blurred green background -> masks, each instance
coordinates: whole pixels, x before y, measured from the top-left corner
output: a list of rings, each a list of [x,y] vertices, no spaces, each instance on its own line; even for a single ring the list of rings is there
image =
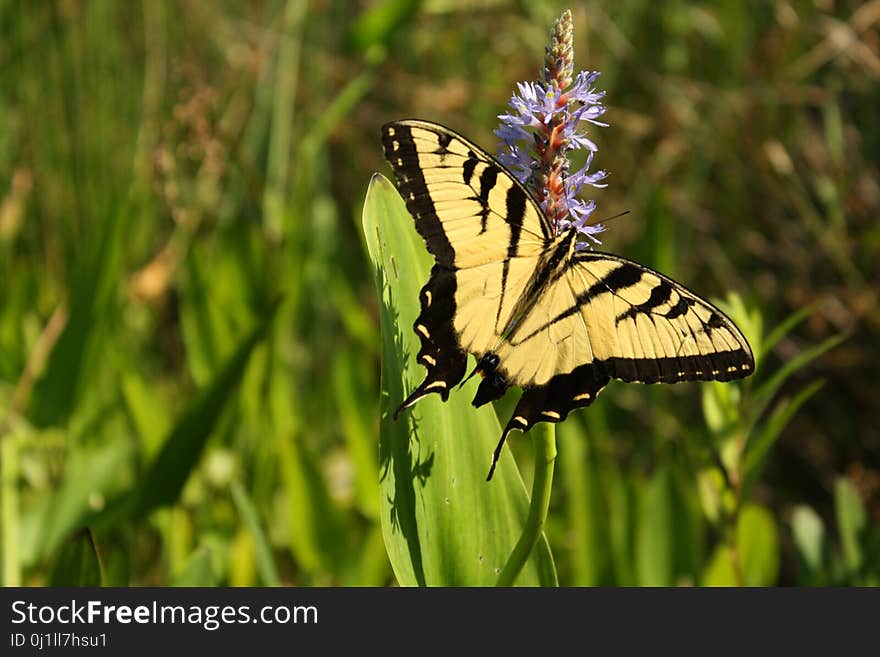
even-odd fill
[[[558,2],[269,0],[261,1],[0,1],[0,543],[3,584],[386,585],[396,583],[380,530],[378,391],[379,341],[376,293],[360,227],[363,198],[372,172],[384,171],[378,127],[395,118],[416,117],[443,122],[493,151],[492,131],[517,81],[535,79],[550,28],[566,4]],[[732,311],[761,353],[758,374],[743,385],[610,386],[598,403],[559,426],[560,453],[547,534],[562,584],[880,584],[880,312],[877,305],[880,268],[880,1],[818,0],[715,2],[616,0],[574,4],[576,69],[600,69],[610,127],[590,131],[611,184],[595,193],[599,218],[630,210],[609,225],[602,247],[662,270],[708,296],[732,299]],[[528,476],[529,441],[515,434],[511,447]]]

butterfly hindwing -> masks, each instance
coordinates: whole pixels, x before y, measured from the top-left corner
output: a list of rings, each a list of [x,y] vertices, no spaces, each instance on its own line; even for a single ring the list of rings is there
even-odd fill
[[[414,331],[420,340],[421,346],[416,359],[426,368],[427,373],[423,381],[396,410],[394,416],[395,420],[402,411],[429,394],[436,393],[446,402],[450,390],[462,380],[466,369],[467,355],[459,346],[459,341],[453,326],[454,306],[456,280],[453,272],[440,266],[434,265],[428,282],[420,292],[421,311],[413,325]]]
[[[548,384],[543,386],[525,388],[510,419],[504,429],[500,440],[495,450],[487,479],[491,479],[500,451],[510,432],[516,429],[526,433],[536,422],[562,422],[571,410],[592,404],[601,390],[606,386],[610,379],[603,369],[593,364],[585,364],[566,374],[555,375]]]
[[[500,338],[507,322],[534,272],[539,259],[534,257],[518,257],[502,261],[488,263],[468,270],[465,276],[460,276],[455,296],[456,317],[453,322],[462,347],[471,353],[480,354],[490,351]]]

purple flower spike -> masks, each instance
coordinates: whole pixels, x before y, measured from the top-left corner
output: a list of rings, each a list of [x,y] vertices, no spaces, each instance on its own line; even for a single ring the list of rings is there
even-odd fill
[[[508,105],[511,111],[498,117],[502,122],[494,133],[501,141],[498,160],[532,191],[558,234],[573,228],[593,242],[600,243],[595,235],[605,230],[601,224],[587,224],[596,207],[594,200],[584,201],[577,196],[585,185],[602,189],[607,173],[603,170],[589,171],[597,146],[585,133],[585,125],[608,126],[597,119],[607,111],[602,101],[606,92],[594,90],[593,84],[600,75],[597,71],[581,71],[573,78],[573,31],[570,11],[565,11],[553,27],[539,82],[520,82]],[[569,154],[576,149],[588,151],[586,165],[575,173],[570,173]],[[588,240],[578,242],[578,249],[590,247]]]

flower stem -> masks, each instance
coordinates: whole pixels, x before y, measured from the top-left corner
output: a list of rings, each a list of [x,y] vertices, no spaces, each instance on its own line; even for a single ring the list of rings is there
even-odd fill
[[[557,456],[555,434],[555,425],[551,423],[539,423],[533,430],[534,434],[535,466],[530,505],[523,531],[497,580],[496,586],[503,587],[512,586],[540,537],[547,517],[551,492],[555,460]]]

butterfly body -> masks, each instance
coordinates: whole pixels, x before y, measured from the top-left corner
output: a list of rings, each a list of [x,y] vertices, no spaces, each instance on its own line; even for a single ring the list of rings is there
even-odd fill
[[[424,381],[403,402],[394,417],[428,394],[437,393],[446,400],[451,389],[463,381],[469,353],[475,356],[482,379],[473,402],[477,407],[502,396],[509,386],[522,387],[523,394],[503,432],[495,457],[512,429],[526,431],[538,421],[560,422],[572,409],[589,405],[612,378],[647,383],[710,380],[726,381],[747,376],[755,369],[752,352],[742,333],[722,311],[671,279],[643,265],[612,254],[577,249],[577,231],[572,228],[557,233],[531,194],[492,156],[449,129],[433,123],[411,120],[387,124],[382,131],[385,155],[394,170],[399,189],[436,264],[420,294],[421,311],[413,326],[422,343],[417,359],[428,370]]]

